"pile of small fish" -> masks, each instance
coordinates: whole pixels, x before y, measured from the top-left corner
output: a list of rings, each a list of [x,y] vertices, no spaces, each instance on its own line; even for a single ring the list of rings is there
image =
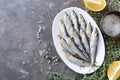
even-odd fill
[[[66,58],[72,63],[76,65],[82,66],[84,67],[91,66],[95,65],[96,53],[97,49],[98,37],[98,32],[97,28],[92,27],[92,25],[89,21],[88,25],[85,20],[81,14],[78,15],[74,12],[76,11],[71,11],[70,15],[69,15],[65,12],[63,15],[63,20],[62,18],[59,22],[59,28],[60,34],[58,36],[58,40],[61,45]]]

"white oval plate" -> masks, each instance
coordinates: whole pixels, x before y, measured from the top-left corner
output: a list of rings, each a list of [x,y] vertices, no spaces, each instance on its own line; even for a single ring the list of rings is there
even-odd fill
[[[78,73],[83,74],[89,74],[95,72],[102,64],[104,60],[105,54],[105,49],[103,37],[99,28],[95,22],[89,14],[83,10],[79,8],[75,7],[72,7],[65,9],[58,13],[54,19],[52,27],[52,32],[54,44],[57,51],[59,55],[63,61],[69,68]],[[57,37],[60,33],[59,32],[58,21],[61,19],[63,19],[63,13],[66,12],[70,15],[70,13],[73,9],[75,11],[77,15],[80,14],[82,14],[84,18],[85,19],[87,24],[89,23],[87,22],[91,22],[91,23],[93,27],[97,27],[99,34],[98,45],[97,50],[96,61],[96,65],[99,65],[99,67],[91,67],[93,66],[89,67],[81,67],[72,63],[66,58],[64,54],[61,46],[57,38]]]

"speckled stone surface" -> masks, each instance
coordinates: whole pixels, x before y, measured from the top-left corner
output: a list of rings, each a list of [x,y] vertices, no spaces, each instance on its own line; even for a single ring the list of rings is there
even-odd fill
[[[56,71],[62,74],[69,76],[76,74],[66,66],[62,61],[60,62],[55,66],[51,65],[53,64],[48,64],[48,61],[42,56],[46,53],[44,51],[49,52],[47,53],[51,56],[58,56],[53,44],[52,37],[52,32],[51,34],[52,26],[52,22],[56,14],[63,9],[69,7],[74,7],[72,6],[81,7],[83,6],[81,0],[0,0],[0,80],[48,80],[49,71],[50,73],[51,71],[50,67],[51,69],[52,67],[52,71]],[[46,29],[39,33],[39,39],[37,39],[37,31],[39,31],[39,27],[44,28]],[[40,44],[39,41],[39,40],[41,40]]]

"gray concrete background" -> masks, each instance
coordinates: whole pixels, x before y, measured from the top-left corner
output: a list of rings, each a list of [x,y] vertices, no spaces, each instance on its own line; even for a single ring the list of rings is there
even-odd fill
[[[56,14],[63,9],[69,7],[74,7],[72,6],[81,7],[83,6],[81,0],[0,0],[0,80],[48,80],[48,75],[51,70],[48,68],[52,68],[52,71],[57,71],[58,72],[67,76],[73,76],[74,72],[67,67],[62,61],[57,64],[59,65],[53,66],[52,64],[48,64],[46,59],[42,58],[44,57],[40,55],[43,53],[44,53],[44,50],[46,50],[50,56],[58,56],[54,47],[52,39],[52,32],[51,34],[52,26],[52,22]],[[43,28],[44,26],[46,29],[46,30],[39,34],[40,39],[37,39],[37,35],[36,35],[39,28],[39,26]],[[39,44],[38,40],[41,40],[41,43]]]

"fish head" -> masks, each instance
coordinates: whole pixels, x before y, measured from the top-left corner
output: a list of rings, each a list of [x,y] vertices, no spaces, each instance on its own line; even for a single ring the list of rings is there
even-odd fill
[[[61,19],[59,22],[59,27],[64,26],[64,23]]]
[[[74,18],[76,17],[76,14],[74,10],[72,10],[71,13],[71,17]]]
[[[72,43],[73,43],[71,38],[66,36],[65,39],[67,43],[69,46],[70,47],[74,46],[73,45]]]
[[[80,32],[80,34],[83,35],[84,33],[84,31],[81,27]]]
[[[64,52],[67,59],[69,59],[70,55],[70,54],[67,50],[63,49]]]
[[[57,38],[60,43],[62,38],[60,35],[59,36],[58,34]]]
[[[69,20],[69,16],[66,12],[64,13],[63,14],[64,21]]]
[[[98,33],[98,32],[97,28],[95,28],[94,27],[93,32],[96,36]]]
[[[89,22],[86,28],[87,28],[88,31],[91,31],[92,29],[92,27],[91,22]]]
[[[79,22],[82,22],[83,21],[83,17],[82,14],[79,14],[78,16]]]
[[[62,47],[64,47],[66,43],[65,39],[59,35],[58,36],[58,40],[60,43]]]
[[[64,40],[64,38],[59,35],[56,37],[58,37],[58,41],[63,42]]]
[[[62,18],[59,22],[59,24],[64,24],[64,21],[63,23]]]
[[[91,36],[91,39],[97,39],[98,38],[97,35],[98,37],[98,32],[97,28],[94,28]]]
[[[90,27],[92,26],[90,21],[88,24],[89,28]]]
[[[66,36],[66,41],[69,43],[71,43],[71,38],[67,37]]]

